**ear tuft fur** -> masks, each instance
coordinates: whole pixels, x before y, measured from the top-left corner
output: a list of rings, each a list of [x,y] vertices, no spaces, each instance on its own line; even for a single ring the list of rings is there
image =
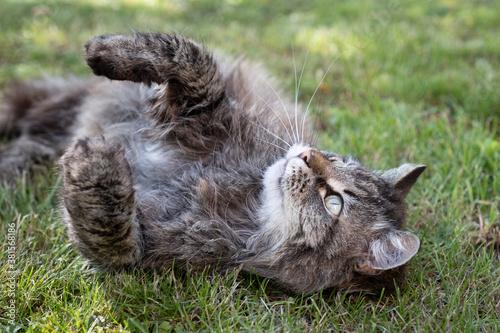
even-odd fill
[[[380,271],[396,268],[406,263],[417,253],[420,246],[420,242],[419,238],[410,232],[402,231],[393,231],[383,238],[375,240],[370,244],[370,248],[368,260],[363,262],[358,266],[357,271],[369,274],[376,274]]]

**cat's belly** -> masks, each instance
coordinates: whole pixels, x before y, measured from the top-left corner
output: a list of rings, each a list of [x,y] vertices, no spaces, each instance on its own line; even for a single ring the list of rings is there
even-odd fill
[[[190,158],[182,154],[182,150],[177,146],[166,143],[158,144],[153,144],[141,141],[130,144],[127,150],[127,155],[132,167],[138,205],[149,212],[145,212],[155,219],[165,222],[175,218],[185,211],[191,184],[197,179],[201,166],[199,159]],[[141,138],[135,138],[137,141]]]

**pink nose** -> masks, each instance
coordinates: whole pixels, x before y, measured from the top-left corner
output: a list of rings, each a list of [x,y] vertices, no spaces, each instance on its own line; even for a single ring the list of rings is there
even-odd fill
[[[308,150],[299,155],[299,157],[303,159],[306,163],[306,164],[310,165],[309,164],[314,156],[314,150],[312,149],[308,149]]]
[[[319,175],[322,175],[326,177],[330,174],[333,168],[331,162],[322,153],[315,149],[311,148],[299,155],[300,158],[304,160],[308,167],[315,173]]]

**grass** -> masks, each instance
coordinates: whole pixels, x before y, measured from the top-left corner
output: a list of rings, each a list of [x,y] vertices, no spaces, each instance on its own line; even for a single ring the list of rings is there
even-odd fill
[[[386,169],[404,162],[423,163],[429,167],[409,196],[409,229],[423,240],[419,254],[411,261],[405,283],[392,294],[339,295],[335,293],[292,295],[282,292],[266,280],[234,273],[223,275],[177,271],[174,267],[161,272],[122,272],[110,274],[92,270],[68,242],[64,226],[57,216],[57,175],[53,172],[37,175],[33,182],[21,178],[15,190],[0,186],[0,214],[2,238],[9,239],[8,224],[16,223],[16,275],[9,272],[7,243],[0,249],[0,283],[8,293],[8,278],[16,277],[16,319],[9,325],[8,297],[0,297],[0,330],[7,332],[108,332],[235,331],[427,331],[495,332],[500,330],[500,273],[498,266],[500,176],[500,2],[483,0],[392,1],[356,0],[334,3],[328,0],[304,1],[233,0],[147,1],[76,1],[3,0],[0,15],[0,89],[12,79],[37,77],[43,73],[90,75],[81,58],[83,44],[91,35],[138,30],[178,31],[230,54],[246,54],[248,58],[263,62],[290,95],[294,93],[294,72],[305,70],[298,97],[306,106],[319,85],[311,106],[319,121],[318,137],[321,147],[345,154],[354,154],[373,169]]]

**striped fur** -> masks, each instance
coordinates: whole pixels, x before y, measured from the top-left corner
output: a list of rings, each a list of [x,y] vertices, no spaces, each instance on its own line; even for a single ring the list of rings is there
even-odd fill
[[[8,122],[13,124],[9,143],[0,149],[0,176],[9,181],[27,165],[37,165],[39,160],[54,161],[66,150],[59,162],[63,180],[62,190],[63,216],[67,223],[71,240],[93,264],[110,269],[124,267],[168,267],[173,264],[195,269],[216,268],[224,270],[240,267],[246,272],[254,271],[295,292],[310,292],[328,288],[356,290],[377,290],[394,285],[393,280],[402,276],[404,266],[418,250],[419,238],[402,230],[406,217],[405,197],[425,167],[407,164],[384,173],[370,172],[356,161],[311,147],[306,117],[298,108],[280,97],[270,82],[252,64],[215,57],[202,46],[181,36],[155,33],[137,33],[133,35],[110,35],[95,37],[85,44],[87,63],[96,75],[107,77],[90,80],[45,80],[28,83],[7,93],[0,116],[0,129],[6,131]],[[340,197],[343,207],[337,216],[328,211],[324,198],[332,195]]]

